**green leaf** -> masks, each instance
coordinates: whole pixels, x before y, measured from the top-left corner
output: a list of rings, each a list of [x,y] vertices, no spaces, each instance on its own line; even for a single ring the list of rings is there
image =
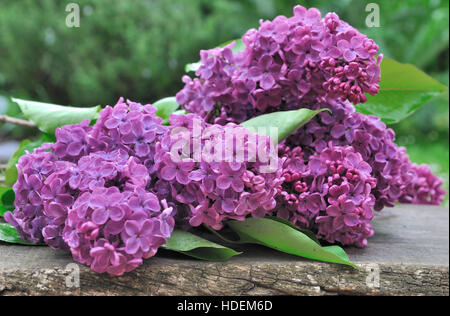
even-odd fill
[[[51,104],[23,100],[12,98],[12,101],[18,104],[25,118],[26,118],[38,126],[40,130],[53,136],[56,129],[62,126],[76,124],[88,119],[89,121],[96,119],[101,108],[100,106],[85,108],[63,106]]]
[[[223,48],[234,42],[236,42],[234,46],[231,50],[235,53],[245,50],[246,47],[242,40],[243,39],[235,39],[237,40],[232,40],[222,44],[217,47],[222,48]],[[192,72],[196,72],[201,66],[202,64],[199,60],[199,62],[188,64],[185,67],[185,72],[187,73]]]
[[[228,223],[229,227],[236,232],[244,243],[253,243],[262,245],[287,253],[314,260],[347,265],[358,269],[358,267],[350,262],[347,256],[341,248],[336,246],[328,247],[322,247],[309,237],[298,230],[293,228],[289,225],[267,218],[249,218],[243,222],[233,221]]]
[[[17,165],[19,158],[23,156],[27,152],[32,153],[36,148],[40,147],[43,143],[55,142],[54,136],[43,134],[40,139],[35,141],[25,140],[20,143],[18,148],[14,154],[11,157],[8,162],[5,172],[5,184],[10,185],[14,184],[17,180],[18,173],[17,170]]]
[[[267,218],[284,224],[290,226],[290,227],[299,231],[304,234],[317,244],[320,246],[321,245],[316,235],[311,231],[307,229],[300,229],[287,220],[277,217],[265,217]],[[339,256],[345,261],[349,261],[349,259],[347,255],[343,249],[341,247],[337,246],[327,246],[322,248],[334,253]]]
[[[13,204],[15,197],[13,189],[10,187],[0,187],[0,202],[2,202],[4,204]]]
[[[3,217],[6,212],[10,212],[14,210],[9,208],[8,208],[0,203],[0,217]]]
[[[191,63],[186,65],[185,68],[185,72],[187,73],[191,72],[195,72],[201,67],[202,63],[201,62],[197,62],[195,63]]]
[[[232,49],[231,49],[233,53],[237,53],[245,50],[246,48],[246,46],[240,37],[239,39],[231,40],[220,45],[218,46],[221,48],[223,48],[235,42],[235,44]]]
[[[328,251],[333,253],[341,258],[346,261],[350,261],[348,256],[347,254],[342,247],[334,245],[335,246],[327,246],[322,248]]]
[[[15,228],[8,223],[0,223],[0,241],[2,241],[8,243],[18,244],[27,245],[36,245],[38,244],[33,244],[22,239]]]
[[[174,115],[178,115],[179,116],[187,114],[187,111],[183,109],[182,109],[180,110],[179,110],[173,113]]]
[[[164,123],[167,123],[170,117],[170,115],[175,113],[180,107],[180,106],[177,102],[175,97],[169,97],[158,101],[152,105],[157,108],[157,110],[156,115],[160,117],[164,120]]]
[[[307,236],[312,240],[318,244],[320,245],[320,243],[316,236],[312,231],[305,229],[300,229],[293,224],[287,220],[283,219],[284,218],[266,216],[265,218],[266,218],[282,223],[291,227],[292,228],[297,230],[301,232]]]
[[[164,249],[175,251],[198,259],[212,261],[226,261],[232,257],[241,254],[233,250],[224,246],[217,244],[185,231],[175,230],[167,241],[166,245],[163,246]]]
[[[33,142],[29,140],[25,140],[20,143],[18,148],[14,154],[11,157],[8,162],[7,167],[5,171],[5,182],[8,186],[14,184],[17,180],[18,175],[17,166],[18,161],[20,157],[24,155],[27,151],[31,153],[36,148],[42,145],[39,141]]]
[[[413,65],[407,64],[402,64],[392,59],[385,58],[381,65],[381,69],[382,79],[380,85],[380,92],[375,96],[368,95],[368,100],[365,104],[360,104],[356,106],[358,112],[365,114],[379,116],[386,124],[392,124],[397,123],[411,115],[418,109],[432,99],[447,90],[448,88],[423,72]]]
[[[241,125],[247,128],[252,129],[259,134],[273,137],[277,135],[278,143],[290,136],[294,132],[307,123],[319,113],[325,111],[330,111],[325,109],[314,111],[307,109],[299,109],[301,110],[278,112],[276,112],[259,116],[243,123]],[[278,133],[275,135],[272,133]]]
[[[6,212],[14,210],[14,206],[15,194],[12,188],[6,187],[0,187],[0,217],[2,217]]]

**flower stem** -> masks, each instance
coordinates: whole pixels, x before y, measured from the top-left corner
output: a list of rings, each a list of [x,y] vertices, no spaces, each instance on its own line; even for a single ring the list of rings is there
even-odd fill
[[[15,125],[32,128],[36,128],[37,126],[33,123],[29,121],[11,117],[9,116],[4,115],[0,115],[0,122],[13,124]]]

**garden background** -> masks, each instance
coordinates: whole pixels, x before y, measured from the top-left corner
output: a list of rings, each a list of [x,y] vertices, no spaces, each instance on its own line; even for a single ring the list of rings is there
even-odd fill
[[[174,95],[183,85],[181,81],[185,64],[199,60],[199,49],[207,49],[240,36],[249,28],[257,27],[259,19],[272,19],[278,15],[292,16],[292,8],[297,4],[319,8],[323,13],[332,11],[380,44],[382,54],[402,62],[413,64],[448,86],[449,80],[449,0],[380,0],[376,1],[350,0],[331,1],[327,0],[296,1],[292,0],[92,0],[67,1],[47,0],[0,0],[0,114],[17,116],[18,108],[8,100],[10,96],[38,101],[77,106],[87,106],[115,104],[120,95],[144,103],[151,103],[163,97]],[[407,147],[412,160],[418,163],[428,163],[438,175],[444,178],[447,192],[449,177],[449,91],[430,102],[406,121],[392,126],[397,133],[399,144]],[[22,138],[32,135],[33,131],[0,123],[0,163],[8,158]],[[81,10],[80,28],[68,28],[65,23],[67,14],[64,7],[71,2],[79,3]],[[367,3],[376,3],[380,6],[381,27],[368,29],[364,22],[368,14],[365,10]]]

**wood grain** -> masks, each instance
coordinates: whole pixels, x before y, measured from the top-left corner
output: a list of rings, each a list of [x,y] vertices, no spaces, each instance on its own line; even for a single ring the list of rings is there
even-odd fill
[[[69,254],[56,252],[44,247],[35,247],[0,245],[0,295],[223,295],[419,295],[449,295],[449,208],[413,206],[402,206],[382,211],[374,221],[376,236],[369,241],[369,247],[365,249],[347,248],[351,260],[360,267],[360,271],[338,265],[315,262],[280,253],[258,246],[247,246],[237,250],[245,250],[244,254],[224,263],[201,262],[168,252],[160,252],[157,257],[150,259],[139,269],[122,277],[99,275],[80,265],[74,265]],[[80,269],[80,287],[71,287],[73,266]]]

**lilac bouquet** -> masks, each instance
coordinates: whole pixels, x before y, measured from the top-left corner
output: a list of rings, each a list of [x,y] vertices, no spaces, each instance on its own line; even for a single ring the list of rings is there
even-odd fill
[[[204,227],[229,243],[234,243],[217,232],[228,226],[241,236],[252,236],[247,242],[258,243],[312,259],[351,265],[347,258],[320,245],[316,240],[346,246],[366,247],[374,231],[371,225],[375,212],[399,202],[438,205],[443,199],[442,180],[433,175],[429,166],[412,164],[405,149],[395,145],[395,133],[379,117],[362,113],[356,106],[370,107],[370,100],[382,90],[381,76],[383,56],[374,42],[330,12],[324,18],[318,10],[296,6],[292,18],[280,16],[272,21],[261,21],[259,29],[249,30],[239,41],[201,53],[201,61],[196,68],[196,77],[184,76],[185,87],[174,97],[147,106],[121,98],[114,107],[81,109],[16,100],[26,117],[44,132],[43,139],[34,143],[25,143],[12,158],[7,180],[14,187],[1,189],[1,195],[14,194],[14,207],[4,214],[4,219],[16,233],[3,241],[39,244],[44,243],[58,251],[70,251],[75,261],[86,265],[96,272],[121,275],[142,265],[144,259],[154,256],[161,247],[203,259],[212,259],[192,250],[211,247],[223,252],[220,260],[238,254],[228,248],[197,237],[195,231]],[[427,77],[437,93],[444,88]],[[275,227],[287,234],[283,236],[270,235]],[[293,252],[287,243],[296,243],[298,251]],[[186,240],[197,242],[187,249]],[[278,134],[266,133],[271,126]],[[249,226],[239,227],[238,222]]]

